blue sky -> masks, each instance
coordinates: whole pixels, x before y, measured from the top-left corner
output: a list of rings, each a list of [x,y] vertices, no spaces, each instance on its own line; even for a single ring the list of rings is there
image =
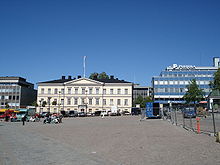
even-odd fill
[[[220,56],[220,0],[108,0],[35,0],[0,0],[0,46],[1,68],[0,76],[21,76],[27,78],[28,81],[35,83],[42,81],[57,79],[64,75],[70,75],[75,76],[83,74],[83,56],[87,56],[86,71],[87,77],[93,72],[105,72],[110,75],[114,75],[120,79],[130,81],[144,85],[151,85],[151,77],[160,74],[161,70],[174,63],[185,65],[208,66],[212,66],[212,58]]]

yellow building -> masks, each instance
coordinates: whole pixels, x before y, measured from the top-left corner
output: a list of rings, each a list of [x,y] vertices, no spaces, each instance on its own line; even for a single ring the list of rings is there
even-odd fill
[[[133,83],[122,80],[116,79],[112,76],[108,79],[97,79],[81,78],[79,75],[77,79],[72,79],[71,76],[66,77],[62,75],[62,78],[57,80],[42,82],[38,83],[38,92],[37,101],[39,106],[37,112],[43,112],[58,113],[61,111],[67,111],[74,110],[80,112],[93,113],[96,111],[109,110],[113,107],[117,107],[119,112],[127,111],[131,112],[132,102],[132,89]]]

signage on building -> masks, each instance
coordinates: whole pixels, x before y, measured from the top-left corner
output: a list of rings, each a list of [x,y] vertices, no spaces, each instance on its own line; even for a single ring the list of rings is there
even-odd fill
[[[172,70],[170,69],[175,70],[191,70],[196,69],[196,67],[192,65],[180,65],[174,64],[171,66],[167,67],[168,70]]]

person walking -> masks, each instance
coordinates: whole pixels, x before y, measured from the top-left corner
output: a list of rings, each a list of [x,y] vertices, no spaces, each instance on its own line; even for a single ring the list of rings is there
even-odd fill
[[[26,119],[26,117],[27,119],[26,114],[23,118],[22,116],[22,121],[24,127]]]

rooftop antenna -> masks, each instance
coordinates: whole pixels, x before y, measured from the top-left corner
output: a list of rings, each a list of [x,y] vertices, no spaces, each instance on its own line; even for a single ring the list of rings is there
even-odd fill
[[[86,56],[84,56],[83,59],[83,69],[84,73],[83,76],[85,79],[86,75],[86,72],[85,74],[86,70]]]

